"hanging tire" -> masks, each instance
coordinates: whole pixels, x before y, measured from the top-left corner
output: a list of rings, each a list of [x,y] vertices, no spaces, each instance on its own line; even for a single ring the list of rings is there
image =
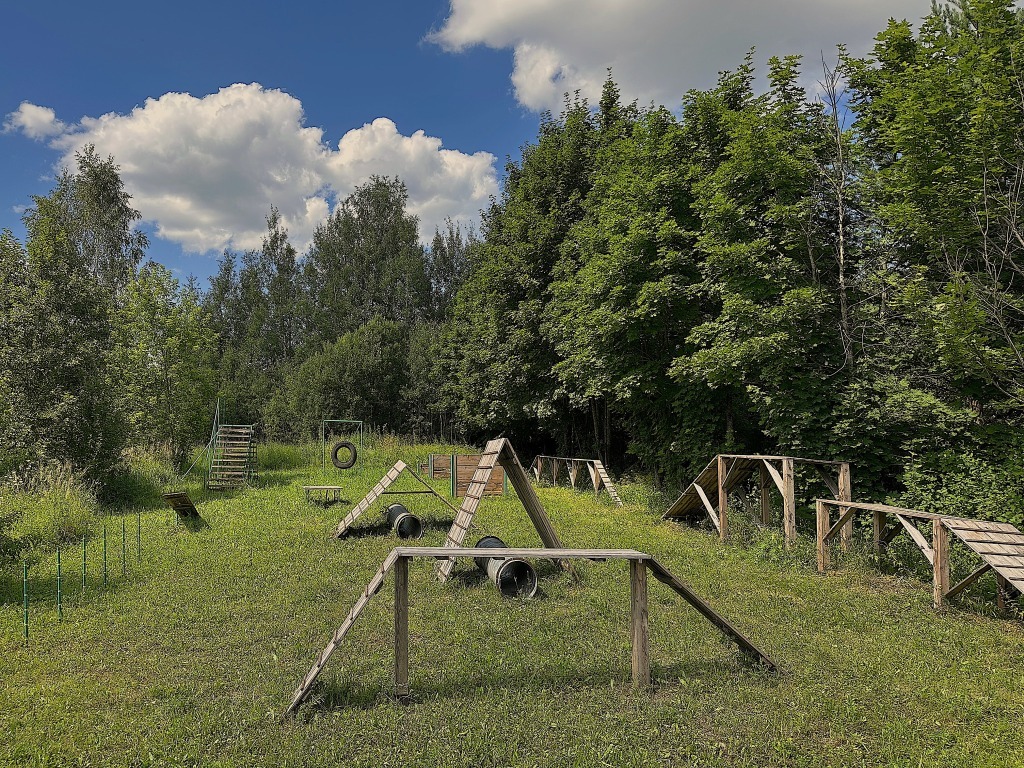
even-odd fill
[[[346,441],[340,441],[333,446],[331,457],[332,462],[335,467],[342,470],[350,468],[355,465],[357,458],[357,451],[356,447],[352,442]],[[349,457],[343,461],[339,458],[339,453],[343,450],[348,450],[350,453]]]

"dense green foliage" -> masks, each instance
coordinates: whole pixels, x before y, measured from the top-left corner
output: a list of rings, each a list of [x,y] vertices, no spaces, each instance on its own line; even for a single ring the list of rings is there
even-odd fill
[[[601,457],[619,471],[631,469],[673,486],[684,482],[718,451],[780,452],[854,461],[858,497],[904,497],[926,507],[942,486],[944,509],[975,515],[980,497],[1005,499],[984,514],[1015,518],[1024,489],[1019,431],[1024,403],[1024,229],[1020,222],[1024,169],[1024,20],[1009,0],[962,0],[933,10],[919,30],[893,21],[864,59],[840,54],[813,94],[803,88],[808,72],[796,56],[776,59],[760,74],[749,57],[709,90],[687,92],[678,110],[624,103],[611,77],[597,106],[568,95],[561,115],[543,115],[536,140],[507,165],[503,193],[484,212],[479,237],[450,223],[424,247],[401,180],[375,176],[342,201],[317,230],[306,253],[297,253],[277,211],[271,209],[261,249],[225,253],[207,290],[183,287],[155,264],[139,269],[146,245],[112,159],[100,160],[90,148],[27,213],[28,242],[0,238],[0,424],[0,473],[62,461],[92,479],[109,479],[126,446],[166,444],[178,461],[202,436],[218,396],[224,421],[257,422],[264,436],[289,440],[312,436],[323,418],[358,418],[385,430],[478,441],[501,432],[525,449]]]

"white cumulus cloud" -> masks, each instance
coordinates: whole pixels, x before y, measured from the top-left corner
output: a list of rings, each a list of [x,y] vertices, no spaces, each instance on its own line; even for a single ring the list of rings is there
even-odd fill
[[[514,69],[510,77],[520,104],[535,110],[560,108],[564,93],[578,90],[593,102],[599,95],[609,67],[625,98],[675,107],[688,89],[713,86],[719,71],[737,67],[750,47],[757,47],[757,60],[763,62],[773,55],[802,54],[806,57],[805,72],[814,80],[819,73],[822,51],[828,61],[834,61],[836,44],[845,43],[853,54],[867,53],[874,35],[883,29],[890,17],[917,20],[929,12],[929,0],[637,0],[452,0],[447,20],[427,38],[454,53],[476,45],[514,51]]]
[[[4,124],[35,138],[50,137],[53,146],[62,152],[61,165],[73,166],[75,152],[91,142],[101,156],[112,155],[120,166],[122,178],[144,220],[153,224],[160,236],[199,253],[231,247],[242,249],[259,247],[265,230],[264,218],[273,204],[278,208],[294,242],[301,250],[337,201],[373,175],[399,176],[409,189],[409,211],[420,217],[421,235],[427,240],[446,217],[470,223],[498,189],[494,155],[484,152],[469,154],[443,148],[441,140],[419,132],[403,136],[392,121],[384,117],[347,132],[334,148],[326,141],[322,129],[305,126],[302,104],[290,94],[253,84],[236,84],[204,97],[172,92],[149,100],[129,113],[82,118],[75,126],[64,126],[49,108],[24,103]],[[46,125],[62,127],[46,133]]]
[[[56,119],[55,111],[51,108],[39,106],[26,102],[22,102],[18,109],[8,115],[3,125],[4,132],[20,131],[30,138],[38,140],[48,138],[59,135],[66,130],[65,124]]]

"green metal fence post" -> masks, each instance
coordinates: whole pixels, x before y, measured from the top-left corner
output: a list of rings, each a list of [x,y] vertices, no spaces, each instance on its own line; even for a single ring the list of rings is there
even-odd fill
[[[126,533],[125,520],[122,514],[121,520],[122,536],[122,577],[126,576]]]
[[[107,556],[107,529],[104,521],[103,530],[102,564],[103,570],[103,583],[104,589],[107,585],[108,581]]]
[[[141,510],[137,512],[138,517],[137,540],[137,553],[138,563],[141,564],[142,560],[141,531],[142,531],[141,524]]]
[[[59,543],[58,543],[56,552],[57,562],[57,570],[56,593],[57,601],[58,619],[62,620],[63,616],[62,609],[62,582],[61,553]]]
[[[87,584],[87,534],[84,534],[82,541],[82,599],[85,596]]]
[[[23,610],[24,632],[25,645],[28,646],[29,642],[29,610],[28,587],[28,571],[29,567],[27,561],[23,563]]]

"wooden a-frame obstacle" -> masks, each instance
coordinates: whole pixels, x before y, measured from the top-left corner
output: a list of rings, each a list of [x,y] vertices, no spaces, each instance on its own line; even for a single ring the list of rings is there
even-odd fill
[[[451,504],[422,478],[400,459],[343,520],[339,524],[335,534],[336,538],[343,538],[350,528],[361,515],[382,495],[399,494],[432,494],[456,514],[459,510]],[[389,487],[405,472],[421,484],[425,488],[411,491],[388,491]]]
[[[909,535],[933,568],[933,603],[936,608],[942,607],[944,601],[960,594],[989,570],[994,572],[997,582],[997,596],[1000,610],[1009,587],[1018,593],[1024,593],[1024,533],[1011,524],[949,516],[879,504],[820,499],[816,501],[817,523],[817,568],[823,574],[830,564],[828,542],[860,511],[872,513],[873,544],[876,556],[902,531]],[[957,584],[950,587],[950,533],[982,560],[982,565]],[[931,542],[915,522],[931,523]],[[839,520],[832,523],[831,507],[839,507]],[[890,527],[887,519],[891,514],[897,521]]]
[[[724,634],[737,643],[740,650],[772,671],[779,670],[774,661],[707,603],[651,556],[634,550],[593,550],[496,548],[487,550],[489,558],[554,558],[560,560],[584,559],[599,562],[611,560],[627,560],[629,564],[631,601],[630,632],[633,683],[639,688],[649,689],[651,685],[648,619],[647,570],[658,581],[670,587]],[[380,591],[389,572],[395,570],[395,660],[394,677],[396,696],[401,700],[409,696],[409,561],[415,557],[433,558],[443,563],[450,563],[455,558],[472,558],[481,555],[476,548],[448,547],[398,547],[388,555],[324,650],[320,653],[294,693],[291,702],[283,714],[285,718],[294,715],[308,695],[332,655],[372,598]]]
[[[551,482],[554,486],[557,482],[560,466],[565,466],[570,486],[575,490],[580,470],[585,467],[590,477],[596,496],[603,486],[617,506],[624,505],[602,462],[597,459],[572,458],[538,455],[530,466],[530,470],[538,482],[542,481],[546,467],[550,467]]]
[[[795,469],[797,465],[807,465],[815,469],[837,501],[848,501],[852,499],[850,462],[820,460],[781,456],[721,454],[714,458],[663,515],[663,519],[684,519],[706,514],[719,532],[722,542],[728,539],[728,494],[758,471],[761,522],[768,525],[771,521],[771,487],[776,487],[783,498],[783,526],[786,546],[791,547],[797,538],[796,516]],[[841,538],[844,548],[848,547],[853,535],[853,520],[845,522],[841,530]],[[836,480],[829,475],[828,469],[836,471]]]

